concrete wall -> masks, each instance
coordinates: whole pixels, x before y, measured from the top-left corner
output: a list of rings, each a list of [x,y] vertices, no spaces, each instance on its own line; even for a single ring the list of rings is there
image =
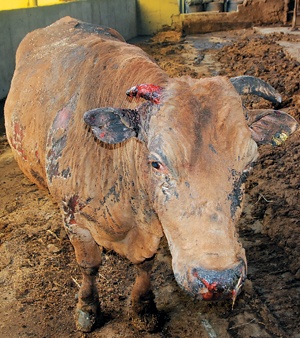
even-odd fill
[[[16,10],[0,11],[0,99],[3,99],[8,93],[12,76],[15,68],[15,52],[20,42],[27,33],[37,28],[44,27],[52,23],[58,19],[68,15],[81,20],[111,27],[118,31],[127,39],[134,38],[137,34],[137,27],[136,0],[87,0],[52,6],[42,7],[27,8]]]

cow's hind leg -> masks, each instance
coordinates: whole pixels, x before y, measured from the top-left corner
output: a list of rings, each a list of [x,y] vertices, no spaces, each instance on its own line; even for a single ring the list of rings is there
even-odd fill
[[[131,298],[131,311],[130,316],[135,327],[136,327],[140,330],[145,330],[151,332],[157,331],[160,327],[162,320],[162,314],[158,312],[154,299],[155,297],[153,292],[151,289],[151,283],[150,276],[153,264],[154,258],[144,261],[143,263],[137,264],[137,275],[135,283],[132,291]]]
[[[98,293],[96,285],[96,277],[101,261],[101,250],[94,240],[89,230],[82,228],[75,224],[69,225],[67,227],[68,234],[71,242],[74,248],[77,262],[81,268],[83,279],[78,295],[78,300],[75,317],[77,329],[78,329],[84,332],[89,332],[94,328],[102,324],[102,320],[100,311],[100,307]]]

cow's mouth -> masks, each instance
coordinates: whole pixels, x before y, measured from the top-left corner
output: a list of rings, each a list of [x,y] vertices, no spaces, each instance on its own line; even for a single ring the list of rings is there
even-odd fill
[[[176,274],[175,277],[179,285],[186,291],[198,299],[209,301],[212,301],[226,299],[232,299],[234,305],[236,297],[240,292],[246,277],[246,267],[245,263],[242,259],[235,267],[228,269],[219,271],[215,270],[209,270],[201,268],[193,268],[188,270],[184,278],[180,278],[179,274]]]

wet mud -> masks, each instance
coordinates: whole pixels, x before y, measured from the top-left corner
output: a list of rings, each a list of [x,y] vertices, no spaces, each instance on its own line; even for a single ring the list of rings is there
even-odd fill
[[[100,337],[145,338],[258,337],[300,337],[299,317],[300,297],[300,131],[296,132],[280,147],[260,146],[260,157],[248,180],[244,209],[239,225],[240,238],[247,252],[248,264],[248,278],[242,293],[237,299],[233,308],[230,302],[204,303],[192,299],[180,290],[175,281],[171,268],[171,260],[165,239],[161,244],[153,271],[153,285],[158,308],[164,313],[165,323],[161,332],[153,333],[138,332],[131,324],[128,312],[129,298],[135,277],[135,267],[125,259],[110,251],[103,251],[103,264],[97,277],[102,310],[106,324],[89,334],[77,333],[74,322],[75,298],[81,278],[71,245],[64,231],[58,209],[46,192],[40,190],[22,174],[11,154],[2,126],[0,138],[0,294],[0,337]],[[300,37],[279,34],[261,35],[250,30],[235,31],[184,37],[175,32],[165,32],[138,44],[145,50],[172,76],[188,75],[196,78],[218,75],[236,76],[244,74],[258,76],[273,85],[283,97],[282,103],[278,107],[300,120],[300,96],[299,79],[300,63],[289,55],[278,41],[300,43]],[[253,97],[244,97],[245,104],[252,108],[271,108],[270,103]]]

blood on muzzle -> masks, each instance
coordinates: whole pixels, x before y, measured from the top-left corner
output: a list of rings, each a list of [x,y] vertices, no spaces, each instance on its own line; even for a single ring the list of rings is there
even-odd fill
[[[233,267],[225,270],[213,270],[205,269],[200,267],[188,269],[185,278],[176,273],[175,277],[178,283],[183,289],[196,298],[201,300],[212,301],[226,299],[232,299],[234,302],[241,289],[242,286],[246,278],[246,263],[241,259],[239,263]]]

